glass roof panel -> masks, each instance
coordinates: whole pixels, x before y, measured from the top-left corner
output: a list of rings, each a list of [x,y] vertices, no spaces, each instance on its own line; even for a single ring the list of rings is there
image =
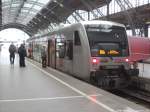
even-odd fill
[[[15,7],[19,7],[21,5],[19,4],[13,4],[10,6]]]
[[[9,22],[15,23],[13,22],[23,22],[21,23],[25,25],[42,9],[42,8],[45,5],[50,1],[52,0],[26,0],[24,3],[24,0],[2,0],[2,24],[5,24]]]
[[[21,12],[21,14],[20,15],[24,13],[27,13],[29,11],[27,10],[22,9]]]
[[[41,10],[42,7],[35,5],[37,6],[32,7],[37,10]]]
[[[46,4],[51,0],[38,0],[38,2],[45,4],[46,2]]]
[[[11,0],[2,0],[2,2],[9,2],[13,0]]]
[[[26,3],[25,2],[24,7],[32,7],[32,4]]]

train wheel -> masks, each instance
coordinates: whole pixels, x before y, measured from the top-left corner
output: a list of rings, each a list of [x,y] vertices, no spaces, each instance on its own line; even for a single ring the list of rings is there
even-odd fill
[[[96,73],[95,72],[91,72],[90,77],[90,83],[97,86],[98,83],[96,79]]]
[[[99,73],[99,74],[96,75],[97,83],[97,84],[100,88],[104,88],[104,89],[108,87],[107,81],[108,83],[107,79],[107,75],[108,75],[107,71],[103,70],[102,69]]]

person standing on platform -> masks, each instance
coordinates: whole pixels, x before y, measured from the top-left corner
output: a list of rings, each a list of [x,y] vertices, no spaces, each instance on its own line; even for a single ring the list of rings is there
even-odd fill
[[[19,48],[18,47],[19,60],[20,67],[25,67],[26,66],[25,63],[25,58],[27,55],[26,50],[24,44],[21,44]]]
[[[10,63],[13,64],[14,64],[15,56],[16,48],[14,44],[12,42],[11,45],[9,47],[10,59]]]
[[[41,54],[42,62],[42,67],[44,67],[45,68],[47,63],[47,59],[46,48],[44,45],[41,50]]]
[[[28,57],[31,58],[32,58],[32,49],[30,48],[28,48]]]

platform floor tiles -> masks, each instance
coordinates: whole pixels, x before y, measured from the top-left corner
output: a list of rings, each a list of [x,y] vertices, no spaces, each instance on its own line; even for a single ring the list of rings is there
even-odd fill
[[[9,62],[9,55],[5,52],[1,52],[0,55],[0,112],[150,112],[147,108],[141,106],[109,93],[105,91],[84,82],[69,76],[65,74],[50,68],[42,69],[40,64],[30,61],[26,61],[26,67],[20,69],[18,62],[18,57],[16,54],[15,64],[11,65]]]

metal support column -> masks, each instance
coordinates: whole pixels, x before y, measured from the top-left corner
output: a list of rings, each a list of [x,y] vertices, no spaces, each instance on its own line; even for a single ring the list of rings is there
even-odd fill
[[[90,11],[88,11],[88,22],[90,19]]]
[[[107,20],[109,20],[109,3],[107,3]]]
[[[2,0],[0,0],[0,31],[2,27]]]
[[[135,29],[135,25],[130,14],[127,10],[127,9],[123,3],[124,3],[128,6],[128,10],[129,9],[133,8],[131,3],[127,0],[124,0],[124,2],[121,0],[115,0],[120,7],[121,9],[121,11],[125,11],[124,15],[127,17],[128,23],[129,24],[132,31],[132,34],[135,35],[136,35]]]

